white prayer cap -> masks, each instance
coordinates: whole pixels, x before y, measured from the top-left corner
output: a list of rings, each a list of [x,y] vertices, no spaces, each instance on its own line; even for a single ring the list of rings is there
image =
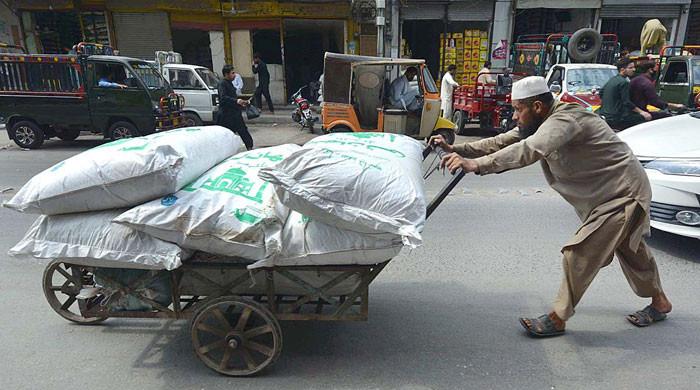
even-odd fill
[[[519,100],[536,96],[542,94],[551,92],[550,91],[544,78],[539,76],[528,76],[514,83],[512,87],[511,100]]]

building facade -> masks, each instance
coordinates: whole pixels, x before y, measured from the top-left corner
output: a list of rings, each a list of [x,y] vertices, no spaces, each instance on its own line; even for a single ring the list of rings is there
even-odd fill
[[[32,53],[67,53],[76,42],[86,41],[110,44],[122,55],[153,60],[155,51],[173,50],[181,53],[185,63],[206,66],[219,73],[224,64],[231,63],[244,79],[244,91],[251,92],[255,87],[255,78],[251,66],[254,53],[259,52],[271,72],[271,93],[276,104],[284,102],[291,93],[300,87],[318,79],[323,70],[323,53],[327,51],[336,52],[355,52],[359,44],[359,24],[354,21],[351,1],[323,0],[290,1],[184,0],[82,0],[20,0],[10,1],[20,18],[21,41]]]

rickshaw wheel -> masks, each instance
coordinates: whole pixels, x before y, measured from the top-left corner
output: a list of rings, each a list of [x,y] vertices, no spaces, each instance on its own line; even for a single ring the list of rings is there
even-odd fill
[[[237,296],[227,296],[218,298],[206,304],[196,311],[191,323],[191,334],[193,347],[196,354],[205,365],[218,373],[230,376],[248,376],[259,372],[275,362],[281,353],[282,345],[282,333],[279,323],[272,313],[265,307],[253,301]]]
[[[86,307],[88,300],[76,298],[82,287],[94,287],[94,279],[92,273],[83,267],[66,263],[58,258],[47,265],[43,274],[43,289],[46,299],[53,310],[62,317],[68,320],[76,323],[85,325],[98,323],[103,321],[108,317],[86,317],[82,315],[82,311]]]

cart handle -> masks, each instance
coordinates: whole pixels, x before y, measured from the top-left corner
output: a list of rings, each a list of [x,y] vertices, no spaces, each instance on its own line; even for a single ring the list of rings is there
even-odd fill
[[[426,220],[457,185],[465,175],[465,172],[460,168],[431,201],[427,207],[426,216]],[[424,159],[434,150],[440,158],[447,154],[442,148],[429,145],[423,150],[423,157]]]

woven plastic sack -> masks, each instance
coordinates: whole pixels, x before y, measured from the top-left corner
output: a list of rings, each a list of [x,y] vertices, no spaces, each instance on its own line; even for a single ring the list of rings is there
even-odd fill
[[[240,137],[224,127],[216,126],[182,128],[141,137],[118,140],[93,148],[61,162],[33,177],[5,206],[22,212],[52,215],[130,207],[177,191],[223,160],[238,152],[242,144]]]
[[[421,243],[421,231],[425,221],[426,203],[421,167],[423,145],[410,137],[394,134],[368,133],[339,133],[318,137],[304,145],[300,151],[296,152],[274,167],[262,169],[260,173],[261,178],[274,184],[281,201],[290,208],[323,223],[343,229],[364,233],[390,233],[402,237],[404,244],[414,247]]]
[[[175,194],[133,208],[116,218],[116,222],[184,247],[214,254],[241,257],[252,260],[258,260],[279,253],[281,231],[289,211],[278,199],[272,185],[260,179],[257,172],[262,168],[272,166],[299,149],[298,145],[292,144],[254,150],[238,154],[224,161],[204,174],[192,184]]]
[[[78,264],[111,267],[158,269],[172,270],[179,267],[188,254],[174,244],[166,242],[126,227],[111,223],[112,219],[124,211],[123,209],[74,214],[40,216],[29,229],[22,240],[9,251],[10,256],[28,255],[38,258],[54,259],[58,258],[75,260]]]
[[[376,264],[389,260],[398,255],[403,246],[401,238],[390,234],[374,234],[360,233],[342,229],[316,221],[297,212],[291,212],[285,224],[282,234],[282,252],[277,256],[257,262],[248,267],[253,268],[279,266],[310,265],[351,265]]]

